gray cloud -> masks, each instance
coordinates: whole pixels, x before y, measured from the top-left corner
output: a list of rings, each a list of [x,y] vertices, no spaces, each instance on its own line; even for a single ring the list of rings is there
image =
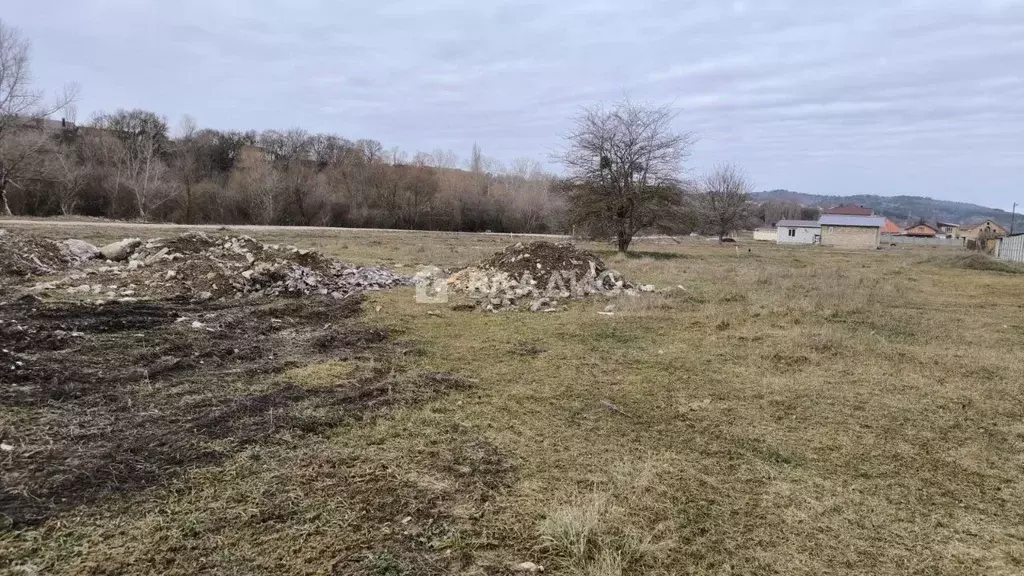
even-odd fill
[[[355,137],[372,137],[411,151],[450,147],[466,156],[474,140],[489,154],[505,161],[524,155],[546,160],[579,106],[628,97],[679,107],[678,127],[694,131],[700,139],[689,167],[696,172],[721,161],[737,161],[762,188],[783,187],[817,193],[925,194],[1003,206],[1018,198],[1024,165],[1024,3],[1020,0],[882,0],[819,2],[814,0],[652,1],[631,4],[608,0],[551,2],[442,0],[427,2],[411,0],[358,4],[311,0],[130,1],[126,0],[40,0],[6,8],[4,18],[33,38],[36,76],[45,88],[76,80],[82,87],[81,114],[118,107],[146,107],[175,119],[186,112],[217,128],[279,128],[297,126]]]

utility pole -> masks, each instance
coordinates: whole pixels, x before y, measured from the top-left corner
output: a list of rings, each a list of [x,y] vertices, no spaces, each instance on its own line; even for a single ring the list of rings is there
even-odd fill
[[[1010,235],[1014,234],[1015,215],[1015,211],[1016,207],[1018,204],[1014,201],[1011,217],[1011,222]]]

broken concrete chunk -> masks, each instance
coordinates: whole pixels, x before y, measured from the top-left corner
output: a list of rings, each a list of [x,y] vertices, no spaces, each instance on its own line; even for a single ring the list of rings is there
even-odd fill
[[[144,263],[147,265],[151,265],[156,263],[165,258],[169,251],[169,248],[164,247],[158,252],[145,258]]]
[[[109,244],[99,249],[102,257],[108,260],[117,262],[127,260],[142,243],[141,239],[137,238],[130,238]]]
[[[85,261],[100,257],[100,250],[95,246],[85,241],[76,239],[69,239],[61,242],[64,250],[70,257],[77,261]]]

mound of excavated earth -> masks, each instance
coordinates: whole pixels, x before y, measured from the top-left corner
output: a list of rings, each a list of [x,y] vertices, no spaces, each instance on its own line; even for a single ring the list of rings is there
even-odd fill
[[[569,299],[582,298],[592,294],[618,295],[654,291],[652,285],[636,285],[627,281],[617,272],[608,268],[598,256],[568,243],[554,243],[538,241],[527,244],[518,243],[508,247],[474,266],[458,271],[447,279],[448,287],[477,301],[478,307],[488,311],[506,309],[527,308],[533,311],[553,311],[559,309],[559,302]]]
[[[0,275],[11,276],[49,275],[57,273],[84,260],[96,257],[99,251],[89,244],[78,240],[71,240],[60,242],[18,234],[0,229]]]
[[[36,293],[54,291],[91,296],[101,300],[184,297],[201,300],[284,295],[297,296],[319,294],[342,298],[356,292],[385,289],[410,283],[409,279],[384,269],[352,266],[326,257],[315,251],[261,243],[250,237],[209,235],[199,232],[188,232],[172,238],[148,240],[126,239],[97,249],[81,241],[54,242],[22,239],[18,241],[16,256],[4,258],[4,266],[9,261],[36,274],[55,274],[86,259],[95,258],[94,265],[75,267],[56,280],[35,285],[32,289]],[[39,263],[33,268],[25,263]]]

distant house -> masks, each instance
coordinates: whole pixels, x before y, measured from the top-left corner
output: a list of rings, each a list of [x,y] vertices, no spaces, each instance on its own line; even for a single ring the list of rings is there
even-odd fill
[[[753,239],[756,241],[776,241],[776,230],[772,228],[762,227],[763,228],[758,228],[753,231]]]
[[[939,235],[940,231],[937,226],[936,226],[923,222],[907,228],[903,231],[904,236],[924,238],[933,238]]]
[[[776,226],[776,241],[780,244],[814,244],[820,241],[821,224],[815,221],[797,220],[780,220]]]
[[[901,227],[889,219],[885,217],[884,224],[881,229],[881,234],[886,235],[897,235],[902,234],[903,230]]]
[[[991,220],[985,220],[985,221],[962,230],[961,237],[975,241],[982,239],[1000,237],[1008,235],[1008,231],[1004,228]]]
[[[960,224],[944,222],[937,222],[936,224],[939,230],[940,234],[948,238],[959,238],[961,234]]]
[[[872,216],[838,215],[823,215],[819,221],[821,228],[820,239],[822,245],[842,248],[873,249],[879,245],[881,230],[885,223],[885,218]]]
[[[866,216],[873,216],[874,212],[871,208],[855,205],[841,205],[825,209],[823,213],[825,215]]]

